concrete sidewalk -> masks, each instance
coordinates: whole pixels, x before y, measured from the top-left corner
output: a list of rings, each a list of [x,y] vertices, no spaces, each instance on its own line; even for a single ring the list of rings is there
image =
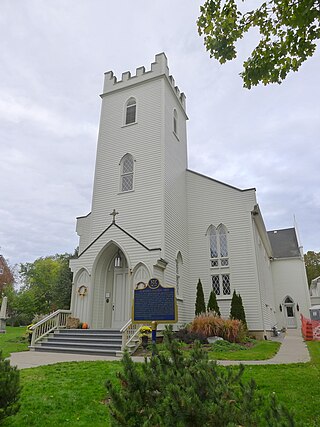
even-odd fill
[[[283,339],[281,339],[282,344],[279,351],[274,358],[268,360],[252,361],[218,361],[218,364],[225,366],[242,364],[247,365],[262,365],[279,364],[302,363],[310,361],[309,353],[306,344],[303,340],[300,330],[288,330]],[[119,361],[122,359],[115,357],[101,356],[74,354],[43,352],[28,351],[24,352],[12,353],[9,359],[12,366],[16,366],[20,369],[29,368],[38,366],[47,365],[63,362],[80,361],[95,361],[99,360],[104,361]],[[133,356],[133,361],[140,362],[144,361],[144,357],[137,357]]]
[[[282,364],[301,363],[305,363],[310,361],[310,357],[308,349],[306,344],[302,337],[300,329],[288,329],[284,337],[280,341],[282,344],[277,354],[272,358],[267,360],[249,361],[218,361],[218,363],[225,366],[230,365],[244,364],[245,365],[261,365]]]

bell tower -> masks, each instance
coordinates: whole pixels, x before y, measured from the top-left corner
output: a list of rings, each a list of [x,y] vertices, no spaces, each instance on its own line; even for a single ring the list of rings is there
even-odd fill
[[[137,68],[134,76],[129,72],[123,72],[121,80],[117,80],[112,71],[105,73],[98,141],[92,202],[91,223],[91,240],[97,237],[108,225],[110,221],[109,213],[115,208],[119,213],[117,222],[146,245],[152,247],[161,247],[165,257],[166,247],[166,228],[181,226],[172,222],[175,216],[180,215],[178,211],[185,202],[185,173],[187,166],[186,127],[186,99],[184,94],[180,92],[169,72],[165,53],[157,54],[149,72],[143,67]]]

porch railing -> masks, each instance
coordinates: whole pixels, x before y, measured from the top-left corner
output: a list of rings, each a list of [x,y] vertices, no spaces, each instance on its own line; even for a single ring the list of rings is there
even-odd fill
[[[29,329],[32,331],[31,347],[33,347],[36,343],[47,335],[54,330],[61,328],[66,328],[67,319],[71,312],[70,310],[60,310],[60,309],[50,314],[43,319],[38,322]]]
[[[122,350],[123,352],[126,347],[129,348],[130,352],[134,352],[138,347],[140,343],[138,336],[142,324],[133,324],[131,318],[120,330],[120,331],[122,335]]]

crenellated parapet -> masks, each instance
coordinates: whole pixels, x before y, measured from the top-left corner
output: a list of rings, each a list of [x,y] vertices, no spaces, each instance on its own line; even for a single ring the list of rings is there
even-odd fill
[[[148,80],[157,78],[164,75],[167,79],[183,108],[185,111],[186,105],[186,98],[184,93],[179,90],[178,86],[175,85],[175,81],[173,77],[169,74],[169,69],[167,63],[167,56],[163,53],[155,55],[155,61],[151,65],[151,69],[148,71],[146,71],[144,66],[137,68],[135,75],[131,75],[130,71],[122,73],[122,78],[118,82],[117,78],[111,70],[105,73],[103,92],[102,97],[106,94],[123,88],[127,88],[132,85],[139,84]]]

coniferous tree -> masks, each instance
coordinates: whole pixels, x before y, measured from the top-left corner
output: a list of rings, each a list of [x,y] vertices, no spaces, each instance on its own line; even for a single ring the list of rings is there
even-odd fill
[[[197,285],[196,301],[195,306],[195,314],[196,316],[202,313],[206,312],[206,308],[205,303],[203,289],[202,284],[200,278]]]
[[[238,306],[239,304],[238,313],[239,317],[237,318],[240,320],[244,323],[245,326],[247,326],[245,313],[243,304],[241,295],[239,293],[238,298]]]
[[[197,342],[187,358],[179,347],[178,341],[173,340],[172,327],[166,330],[164,338],[165,352],[159,353],[156,345],[153,346],[153,356],[142,364],[134,363],[126,351],[122,360],[123,369],[118,373],[119,384],[108,380],[106,384],[108,394],[107,398],[110,415],[113,426],[137,427],[144,426],[170,427],[175,426],[198,427],[254,426],[265,427],[269,426],[278,427],[291,427],[295,425],[292,416],[276,400],[274,395],[270,398],[264,396],[259,393],[253,380],[242,383],[241,379],[244,369],[244,365],[234,369],[218,366],[215,362],[208,360],[208,353],[201,349],[201,344]]]
[[[216,295],[214,291],[212,290],[210,294],[209,300],[208,302],[207,309],[208,313],[209,311],[214,312],[220,317],[221,315],[220,311],[216,297]]]
[[[20,377],[19,372],[16,367],[11,367],[9,360],[4,359],[0,350],[0,410],[0,425],[3,419],[12,415],[18,412],[19,408],[19,400],[21,388],[20,385]]]
[[[230,319],[237,319],[238,313],[237,314],[237,309],[238,305],[237,304],[238,298],[235,290],[234,289],[231,302],[230,315]]]
[[[245,313],[242,300],[241,295],[236,294],[236,291],[234,290],[231,303],[230,316],[231,319],[236,319],[240,320],[245,324],[243,325],[247,326],[246,321]]]

